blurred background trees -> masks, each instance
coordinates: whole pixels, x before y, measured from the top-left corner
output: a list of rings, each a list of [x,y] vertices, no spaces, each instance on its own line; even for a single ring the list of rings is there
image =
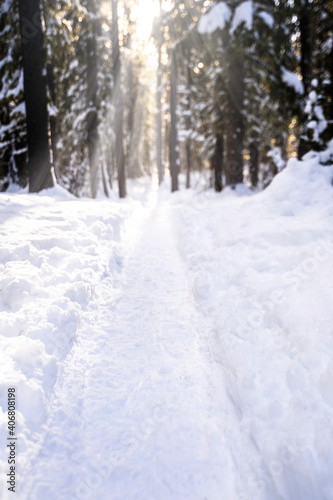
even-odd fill
[[[39,76],[46,92],[48,152],[51,169],[58,183],[77,196],[110,196],[117,180],[120,196],[126,195],[125,179],[157,172],[161,183],[166,170],[170,169],[173,190],[178,189],[178,173],[184,173],[186,187],[190,186],[192,172],[197,171],[211,172],[213,185],[218,192],[225,186],[243,182],[256,189],[264,188],[283,167],[290,156],[302,157],[309,150],[322,151],[333,136],[333,0],[297,0],[293,3],[282,0],[211,2],[207,0],[172,0],[164,1],[133,0],[25,0],[25,6],[38,5],[42,31]],[[27,186],[30,177],[30,190],[38,190],[51,184],[47,175],[39,187],[33,187],[29,172],[37,170],[28,154],[29,131],[27,110],[36,106],[24,85],[24,50],[38,28],[37,18],[29,19],[21,10],[21,31],[19,0],[2,0],[0,10],[0,189],[5,190],[14,185]],[[41,103],[42,92],[35,89]]]

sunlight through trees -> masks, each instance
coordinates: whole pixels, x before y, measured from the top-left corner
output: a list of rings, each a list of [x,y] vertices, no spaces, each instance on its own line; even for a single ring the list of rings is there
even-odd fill
[[[215,189],[244,182],[254,188],[264,188],[283,167],[290,156],[302,157],[310,149],[323,150],[332,136],[333,105],[332,100],[332,68],[333,52],[331,19],[333,12],[332,0],[300,0],[293,3],[277,0],[258,3],[254,0],[218,2],[186,0],[78,0],[74,1],[52,0],[5,0],[0,7],[1,50],[0,79],[1,124],[0,129],[0,187],[4,191],[13,183],[37,191],[53,184],[53,179],[76,196],[109,196],[116,185],[121,198],[126,195],[126,179],[156,173],[161,184],[165,173],[171,172],[171,190],[178,190],[178,173],[186,173],[186,188],[191,184],[190,173],[197,170],[212,172]]]

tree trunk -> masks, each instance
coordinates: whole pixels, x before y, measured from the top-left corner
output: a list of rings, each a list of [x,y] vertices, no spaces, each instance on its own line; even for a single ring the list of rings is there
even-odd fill
[[[241,57],[234,51],[229,48],[228,59],[228,67],[229,75],[228,80],[227,103],[227,125],[226,156],[225,168],[226,184],[232,186],[243,182],[243,110],[244,90],[243,71]]]
[[[250,179],[252,187],[256,187],[258,184],[259,161],[259,147],[258,138],[252,137],[254,138],[250,139],[249,154],[250,157],[249,162]]]
[[[333,44],[331,44],[331,48],[330,53],[328,57],[328,68],[330,76],[330,81],[328,95],[332,96],[331,97],[330,100],[328,104],[328,111],[327,115],[328,123],[328,137],[329,139],[333,137]]]
[[[158,60],[157,77],[156,104],[156,122],[157,132],[156,145],[158,176],[159,181],[159,185],[162,183],[164,175],[162,157],[162,68],[161,57],[162,39],[161,24],[158,28],[157,41]],[[160,14],[161,12],[161,0],[160,2]]]
[[[312,75],[312,44],[311,21],[311,7],[308,0],[301,0],[300,5],[299,20],[301,43],[301,59],[300,63],[305,96],[309,93]]]
[[[98,167],[99,157],[98,117],[97,102],[97,98],[98,84],[97,79],[98,65],[98,61],[96,37],[96,21],[95,19],[97,11],[96,7],[95,0],[89,0],[89,9],[90,15],[94,18],[90,23],[87,41],[86,52],[87,50],[87,106],[88,110],[87,117],[87,132],[88,150],[90,171],[91,191],[92,197],[95,198],[97,194],[99,182],[99,171]]]
[[[106,197],[109,197],[109,185],[108,178],[105,165],[104,166],[104,162],[101,166],[102,182],[103,186],[103,190]]]
[[[192,49],[188,48],[187,55],[187,96],[186,109],[187,113],[186,118],[186,128],[189,135],[188,136],[186,142],[186,189],[190,188],[190,183],[191,163],[192,159],[191,148],[191,138],[190,133],[192,124],[191,121],[191,94],[192,80],[190,64],[191,58],[191,50]]]
[[[113,188],[113,165],[112,148],[111,141],[108,141],[108,143],[106,146],[106,165],[107,175],[109,180],[109,184],[111,189]]]
[[[45,67],[45,59],[43,43],[43,34],[41,20],[41,8],[39,0],[19,0],[20,22],[24,76],[24,88],[26,108],[27,124],[27,136],[29,163],[28,162],[29,180],[29,192],[36,192],[54,186],[51,170],[48,129],[47,97]]]
[[[59,179],[58,161],[57,148],[57,118],[54,113],[50,113],[50,118],[49,116],[50,124],[51,144],[52,158],[52,162],[56,179]],[[56,89],[53,68],[53,64],[49,63],[47,67],[47,75],[48,87],[50,96],[51,104],[56,109]]]
[[[116,156],[116,162],[118,177],[119,194],[120,198],[124,198],[126,194],[125,163],[123,129],[123,102],[121,80],[121,73],[120,54],[119,43],[118,20],[117,0],[112,0],[112,52],[113,62],[114,84],[114,95],[115,117]]]
[[[126,161],[127,169],[127,178],[135,178],[140,176],[140,171],[138,159],[138,149],[137,138],[140,133],[138,129],[138,122],[140,122],[139,115],[139,111],[136,115],[136,111],[138,92],[138,83],[135,77],[132,61],[128,61],[128,75],[127,96],[128,94],[127,105],[128,112],[127,119],[127,149],[126,147],[127,155]],[[136,123],[137,127],[134,127]]]
[[[223,164],[224,142],[223,135],[217,132],[216,137],[215,149],[212,162],[213,164],[215,182],[214,183],[214,187],[216,192],[221,192],[223,188],[222,174],[223,172]]]
[[[191,170],[191,160],[192,162],[191,153],[191,140],[188,138],[186,141],[186,189],[189,189],[191,186],[190,178]]]
[[[307,98],[310,89],[312,74],[312,51],[311,16],[311,7],[308,0],[300,0],[299,9],[299,21],[301,45],[301,58],[300,63],[304,92],[304,97]],[[301,114],[302,134],[299,142],[298,153],[298,158],[300,159],[310,150],[310,146],[306,137],[302,136],[305,132],[306,128],[306,115],[302,110]]]
[[[178,169],[177,140],[177,129],[176,106],[177,92],[176,69],[176,63],[174,49],[171,52],[171,60],[170,83],[170,142],[169,155],[171,178],[172,183],[171,186],[171,192],[178,190]]]

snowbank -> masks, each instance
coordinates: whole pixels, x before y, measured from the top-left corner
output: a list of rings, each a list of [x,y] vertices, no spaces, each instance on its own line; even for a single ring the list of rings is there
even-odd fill
[[[246,479],[248,486],[248,496],[241,499],[328,500],[333,498],[333,482],[331,472],[333,456],[333,398],[332,394],[333,372],[333,267],[332,263],[333,247],[333,166],[319,166],[319,155],[315,154],[300,162],[293,159],[264,192],[249,197],[230,192],[221,195],[191,196],[186,193],[176,212],[180,247],[192,277],[192,291],[200,308],[212,322],[210,349],[225,375],[230,396],[238,412],[238,426],[252,439],[260,453],[260,459],[253,457],[252,471]]]
[[[40,450],[49,415],[50,402],[55,384],[62,366],[80,333],[82,324],[94,328],[92,312],[96,306],[100,292],[100,283],[107,276],[116,280],[122,265],[119,249],[121,232],[124,219],[133,208],[133,201],[125,204],[105,201],[77,200],[58,186],[39,195],[15,194],[0,194],[1,239],[0,248],[0,429],[1,443],[5,443],[8,436],[7,392],[9,387],[15,387],[17,396],[17,425],[16,429],[19,446],[19,472],[24,478]],[[4,500],[10,493],[4,480],[8,467],[8,448],[0,446],[0,497]]]

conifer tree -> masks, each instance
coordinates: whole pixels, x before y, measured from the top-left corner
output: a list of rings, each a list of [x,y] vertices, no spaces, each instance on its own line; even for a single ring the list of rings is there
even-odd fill
[[[0,51],[0,191],[5,190],[10,184],[15,183],[23,187],[27,185],[28,180],[26,113],[23,83],[23,68],[18,3],[13,0],[3,1],[0,7],[0,34],[1,38]]]

